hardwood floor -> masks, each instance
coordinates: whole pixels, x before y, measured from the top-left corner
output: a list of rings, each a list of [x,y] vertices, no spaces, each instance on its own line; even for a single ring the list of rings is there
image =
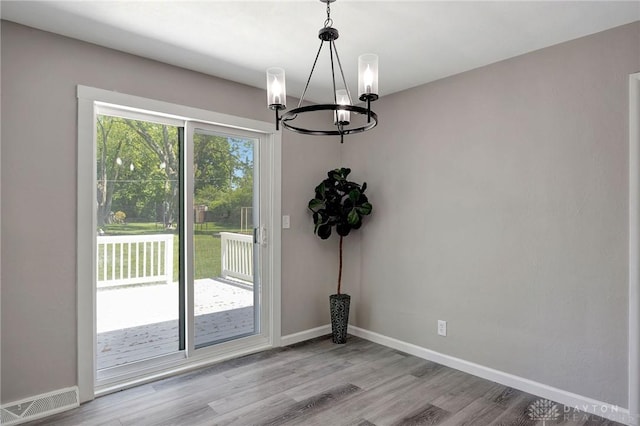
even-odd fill
[[[320,425],[324,426],[409,425],[539,425],[544,423],[530,419],[530,406],[541,398],[373,343],[350,335],[346,345],[335,345],[326,337],[243,357],[99,398],[76,409],[27,424],[34,425],[105,425],[114,426],[137,425],[243,425]],[[580,412],[565,413],[564,407],[557,404],[558,416],[546,421],[546,425],[616,425],[620,424]]]

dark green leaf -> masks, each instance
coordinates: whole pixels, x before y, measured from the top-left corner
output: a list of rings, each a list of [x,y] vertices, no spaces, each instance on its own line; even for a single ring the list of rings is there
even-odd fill
[[[357,223],[360,219],[358,213],[354,207],[348,214],[347,220],[349,225],[352,225]]]
[[[349,233],[351,229],[351,228],[348,224],[344,223],[339,223],[336,227],[336,229],[337,233],[341,236],[347,236]]]
[[[326,239],[330,237],[331,233],[331,226],[327,225],[322,225],[317,228],[317,232],[318,236],[322,239]]]
[[[372,210],[372,206],[370,203],[366,202],[358,207],[357,208],[359,214],[364,215],[368,215],[370,214]]]
[[[314,198],[315,199],[310,200],[308,206],[309,209],[315,212],[318,209],[323,207],[325,203],[322,200]]]
[[[354,207],[355,203],[350,199],[345,199],[344,203],[343,204],[345,210],[350,210]]]

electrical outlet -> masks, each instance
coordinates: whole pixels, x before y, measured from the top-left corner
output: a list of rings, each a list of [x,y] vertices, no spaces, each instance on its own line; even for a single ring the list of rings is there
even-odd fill
[[[443,336],[447,336],[447,322],[443,320],[438,320],[437,327],[437,329],[438,335]]]
[[[282,218],[282,228],[285,229],[289,229],[290,227],[290,216],[288,215],[283,215]]]

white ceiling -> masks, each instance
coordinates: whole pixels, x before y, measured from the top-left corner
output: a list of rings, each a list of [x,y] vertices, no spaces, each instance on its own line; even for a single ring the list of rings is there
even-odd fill
[[[300,96],[320,42],[316,35],[326,16],[326,5],[317,0],[238,1],[2,1],[0,5],[1,18],[33,27],[261,88],[265,86],[265,68],[280,66],[286,69],[288,95]],[[391,1],[339,0],[331,6],[334,26],[341,32],[336,44],[351,91],[357,90],[357,56],[362,53],[377,53],[380,58],[380,92],[382,96],[528,52],[631,22],[640,20],[640,1],[505,1],[501,2],[421,1]],[[324,52],[306,98],[320,102],[329,100],[330,80],[328,69],[328,53]]]

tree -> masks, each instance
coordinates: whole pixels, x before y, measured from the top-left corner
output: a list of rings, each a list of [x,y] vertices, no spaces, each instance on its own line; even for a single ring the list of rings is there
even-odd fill
[[[179,128],[151,122],[100,115],[97,120],[97,137],[98,141],[97,164],[98,226],[110,223],[112,212],[119,210],[125,212],[127,217],[148,220],[162,220],[165,225],[176,222],[178,216],[180,167],[179,160]],[[194,138],[194,176],[195,204],[208,206],[219,220],[227,222],[239,215],[240,209],[252,205],[253,179],[253,141],[218,135],[195,133]]]
[[[194,146],[195,204],[200,205],[206,205],[210,214],[219,222],[231,223],[240,218],[240,211],[242,207],[250,207],[253,203],[253,141],[228,137],[219,135],[196,134],[194,138]]]
[[[173,222],[177,213],[178,180],[179,168],[177,151],[178,143],[178,127],[148,122],[101,115],[97,119],[97,137],[98,141],[97,164],[98,226],[109,223],[111,213],[114,209],[126,211],[128,217],[144,217],[150,219],[156,219],[157,214],[155,206],[163,207],[165,223]]]
[[[115,184],[119,178],[120,169],[118,161],[125,139],[120,133],[117,138],[114,134],[119,133],[116,123],[113,117],[103,116],[98,116],[97,123],[97,136],[98,141],[97,146],[97,198],[98,210],[97,214],[98,226],[102,226],[108,222],[114,193]],[[115,140],[111,143],[108,142]]]
[[[164,175],[164,196],[162,208],[163,216],[163,222],[165,226],[176,221],[178,213],[179,177],[178,132],[178,128],[137,120],[125,119],[124,122],[139,136],[141,140],[146,146],[157,158],[160,161],[159,168]]]
[[[367,183],[360,184],[347,180],[352,169],[346,168],[339,168],[328,171],[327,176],[315,189],[315,196],[308,202],[308,207],[313,213],[314,233],[322,239],[327,239],[331,236],[333,226],[340,238],[339,243],[339,266],[337,294],[341,295],[341,287],[343,260],[343,238],[349,235],[352,230],[360,229],[364,217],[372,213],[372,205],[365,194]]]
[[[219,190],[225,191],[231,188],[233,172],[235,167],[236,159],[232,152],[232,148],[227,137],[202,134],[197,132],[194,136],[194,189],[197,191],[208,186],[212,186]]]

